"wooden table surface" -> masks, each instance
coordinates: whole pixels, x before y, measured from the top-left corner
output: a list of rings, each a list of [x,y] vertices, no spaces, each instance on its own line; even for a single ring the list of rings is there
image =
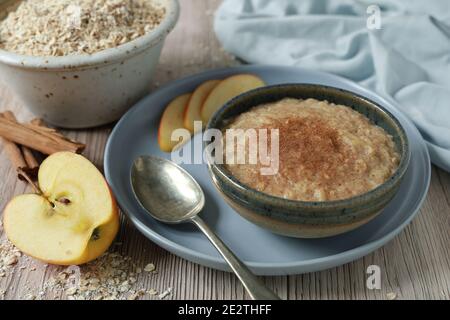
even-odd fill
[[[394,297],[398,299],[450,299],[450,174],[433,166],[431,184],[428,196],[419,214],[403,232],[384,247],[365,257],[342,266],[320,272],[294,276],[266,277],[264,281],[284,299],[386,299]],[[210,269],[184,260],[164,250],[142,236],[124,217],[118,240],[121,244],[118,249],[122,254],[132,257],[136,264],[145,265],[150,262],[156,265],[158,272],[157,276],[141,277],[138,281],[146,287],[162,291],[169,287],[174,289],[168,298],[179,299],[242,299],[247,297],[242,286],[234,275]],[[220,0],[181,0],[182,11],[180,20],[175,30],[168,37],[154,81],[152,90],[163,84],[183,76],[213,68],[232,65],[238,63],[224,52],[215,38],[212,26],[212,15]],[[9,273],[0,278],[0,298],[11,299],[23,299],[30,292],[42,291],[45,282],[62,269],[54,266],[48,266],[33,260],[22,257]],[[86,143],[88,147],[84,154],[102,169],[104,147],[112,125],[96,129],[64,132],[71,137]],[[30,191],[24,183],[17,180],[15,171],[11,166],[2,146],[0,146],[0,211],[14,195]],[[33,116],[25,109],[11,91],[1,85],[0,90],[0,111],[12,109],[23,122]],[[381,290],[366,289],[366,270],[369,265],[378,265],[381,269]],[[47,299],[65,298],[50,291],[41,298]],[[5,236],[0,226],[1,238]]]

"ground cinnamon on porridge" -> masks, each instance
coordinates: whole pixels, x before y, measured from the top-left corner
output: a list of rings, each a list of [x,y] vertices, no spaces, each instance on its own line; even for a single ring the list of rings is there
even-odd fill
[[[308,201],[325,201],[349,198],[369,191],[383,183],[395,172],[399,163],[399,156],[392,138],[382,128],[371,123],[368,118],[348,107],[311,99],[303,100],[285,99],[278,102],[259,106],[235,118],[225,129],[279,129],[279,172],[275,175],[260,175],[260,164],[226,164],[230,173],[243,183],[262,192],[289,199]]]
[[[6,15],[0,23],[0,49],[26,55],[39,56],[61,56],[79,54],[91,54],[109,48],[116,47],[135,39],[151,31],[160,24],[166,13],[163,0],[23,0],[6,9]]]

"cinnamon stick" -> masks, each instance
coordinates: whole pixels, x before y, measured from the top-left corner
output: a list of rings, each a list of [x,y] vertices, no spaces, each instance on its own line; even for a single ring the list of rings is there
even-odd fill
[[[5,148],[12,163],[18,173],[18,178],[23,181],[27,181],[25,174],[32,179],[36,178],[38,173],[39,165],[31,151],[31,150],[25,147],[20,147],[13,142],[3,138]],[[17,122],[17,119],[11,111],[6,111],[5,113],[1,114],[1,116],[13,122]]]
[[[39,168],[39,164],[31,150],[27,147],[21,146],[21,152],[22,150],[23,157],[27,165],[28,166],[21,168],[32,178],[36,178]],[[13,121],[17,123],[17,120],[14,114],[10,111],[7,111],[3,113],[6,119]]]
[[[17,171],[21,168],[25,168],[26,167],[26,163],[24,158],[23,157],[20,149],[15,143],[3,138],[2,140],[4,148],[13,166]],[[18,176],[20,180],[25,181],[25,179],[18,171]]]
[[[53,129],[52,129],[31,124],[20,124],[9,120],[4,117],[0,117],[0,136],[13,142],[41,152],[48,155],[61,151],[68,151],[77,153],[81,153],[85,149],[85,145],[68,139],[59,134],[55,134]]]
[[[26,162],[29,169],[37,172],[39,168],[39,163],[35,157],[32,151],[32,150],[27,147],[22,146],[21,148],[25,161]]]
[[[46,126],[44,122],[41,118],[34,118],[34,119],[30,121],[30,123],[37,126],[41,126],[45,127]]]
[[[30,128],[36,128],[33,126],[36,126],[41,127],[37,129],[42,129],[42,130],[52,134],[58,136],[62,138],[65,138],[64,135],[59,132],[55,129],[47,127],[47,126],[43,120],[39,118],[34,118],[30,123],[33,127]]]

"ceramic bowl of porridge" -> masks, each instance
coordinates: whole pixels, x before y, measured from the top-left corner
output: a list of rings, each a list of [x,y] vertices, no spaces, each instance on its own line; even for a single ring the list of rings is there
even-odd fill
[[[219,129],[223,132],[221,146],[208,161],[208,168],[214,184],[230,206],[246,219],[277,234],[303,238],[318,238],[340,234],[356,228],[376,217],[396,194],[409,163],[410,151],[406,133],[397,119],[385,108],[363,97],[348,91],[320,85],[300,84],[286,84],[257,89],[236,97],[221,108],[212,118],[206,129]]]
[[[69,128],[84,128],[107,124],[118,119],[136,102],[150,91],[152,78],[167,35],[174,28],[179,16],[179,4],[177,0],[26,0],[19,1],[0,0],[0,81],[10,88],[30,111],[47,122],[57,126]]]

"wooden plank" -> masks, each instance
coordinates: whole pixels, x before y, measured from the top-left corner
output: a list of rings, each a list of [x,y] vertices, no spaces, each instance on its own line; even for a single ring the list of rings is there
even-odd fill
[[[419,215],[406,230],[384,247],[365,257],[349,264],[319,272],[302,275],[264,278],[268,286],[272,288],[284,299],[387,299],[389,293],[395,293],[399,299],[450,299],[450,235],[450,175],[434,167],[430,192]],[[169,287],[173,287],[173,294],[167,298],[180,299],[237,299],[248,298],[242,286],[234,275],[209,269],[179,258],[162,249],[141,235],[129,222],[124,219],[115,248],[123,254],[131,257],[136,264],[142,267],[151,262],[159,269],[157,275],[144,275],[139,277],[137,286],[144,288],[154,288],[161,292]],[[214,68],[232,65],[238,63],[220,49],[212,28],[212,13],[221,1],[183,0],[181,18],[174,32],[169,35],[152,86],[152,90],[179,77]],[[22,299],[30,292],[38,295],[48,280],[63,269],[59,267],[48,266],[27,257],[21,257],[19,262],[6,277],[0,279],[0,290],[6,290],[5,299]],[[69,136],[88,145],[84,154],[102,169],[104,147],[112,126],[107,126],[93,130],[65,131]],[[0,211],[10,198],[25,191],[25,184],[19,181],[0,145],[0,173],[2,180],[0,187]],[[0,110],[12,109],[21,121],[29,120],[32,116],[9,90],[0,85]],[[371,264],[380,265],[382,274],[382,290],[370,290],[366,288],[366,269]],[[47,299],[62,298],[58,293],[47,292],[40,298]]]

